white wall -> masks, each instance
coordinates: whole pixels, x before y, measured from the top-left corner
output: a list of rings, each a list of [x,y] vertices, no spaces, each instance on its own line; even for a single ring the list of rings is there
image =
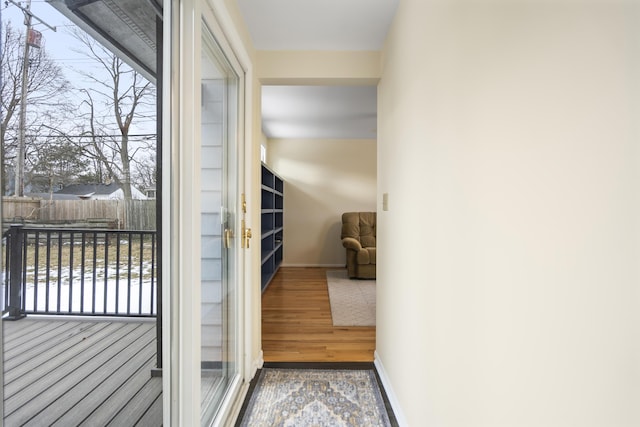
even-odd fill
[[[640,9],[636,1],[440,1],[402,0],[387,43],[379,92],[378,195],[389,192],[389,212],[379,212],[377,353],[409,426],[640,426],[640,214],[640,129]]]
[[[269,139],[267,157],[269,166],[285,181],[284,208],[284,253],[283,266],[344,266],[346,262],[345,252],[340,239],[342,213],[350,211],[375,211],[376,197],[376,140],[317,140]]]

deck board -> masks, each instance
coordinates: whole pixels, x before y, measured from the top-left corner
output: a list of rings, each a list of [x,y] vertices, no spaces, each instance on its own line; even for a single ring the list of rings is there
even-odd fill
[[[51,425],[63,427],[72,424],[72,420],[77,420],[76,425],[86,421],[97,424],[97,418],[101,411],[113,414],[125,406],[130,396],[135,393],[135,389],[127,389],[122,386],[133,378],[138,377],[142,379],[136,389],[141,388],[149,378],[145,371],[155,364],[155,354],[152,349],[146,347],[119,368],[124,372],[135,372],[131,378],[124,375],[112,375],[99,384],[95,384],[93,389],[84,394],[86,395]],[[109,418],[108,414],[103,417]]]
[[[162,405],[163,403],[162,394],[160,394],[153,403],[151,407],[149,407],[143,416],[138,422],[137,424],[141,426],[157,426],[162,425]]]
[[[43,353],[43,357],[38,357],[41,363],[33,364],[33,359],[20,365],[16,368],[6,372],[5,393],[11,397],[5,399],[5,412],[11,413],[10,409],[18,393],[23,393],[29,389],[34,389],[29,395],[38,395],[34,392],[39,389],[42,394],[51,386],[80,367],[84,363],[94,357],[98,357],[117,341],[118,337],[115,333],[118,325],[110,325],[89,336],[83,337],[81,342],[77,336],[73,345],[60,352],[55,348]],[[131,325],[127,324],[124,328],[130,329]],[[18,374],[13,373],[18,370]]]
[[[121,351],[111,360],[98,367],[92,375],[87,375],[79,383],[71,385],[67,390],[63,389],[61,395],[55,402],[55,406],[50,408],[49,415],[57,421],[63,418],[62,425],[74,424],[73,419],[77,425],[91,416],[91,408],[95,408],[103,402],[105,398],[117,390],[117,385],[126,379],[126,373],[140,369],[153,360],[154,353],[148,347],[148,343],[141,340],[140,344],[131,347],[132,354],[128,351]],[[111,375],[122,368],[123,375]],[[79,392],[83,397],[79,402],[77,398]]]
[[[65,340],[58,341],[55,345],[44,344],[41,348],[36,340],[31,351],[25,351],[23,356],[15,358],[5,366],[5,391],[16,380],[30,373],[33,375],[43,374],[44,369],[54,370],[68,359],[72,359],[76,353],[80,353],[85,349],[90,347],[88,340],[84,345],[78,345],[78,336],[72,336]],[[105,329],[108,325],[97,324],[86,330],[83,337],[92,336],[97,336],[98,339],[107,335],[110,331]],[[5,342],[10,343],[10,341],[5,340]],[[9,345],[7,345],[7,350],[9,349]]]
[[[120,351],[112,357],[106,352],[100,355],[91,359],[76,370],[73,376],[66,376],[47,390],[47,396],[44,398],[51,404],[45,409],[49,418],[55,419],[67,412],[70,407],[74,406],[74,402],[79,394],[85,396],[93,389],[93,386],[102,382],[113,373],[114,368],[126,361],[125,358],[132,356],[131,352],[137,351],[141,351],[150,340],[141,338],[139,343],[131,340],[136,336],[131,333],[127,336],[131,338],[122,343],[131,347],[130,351]],[[29,412],[27,405],[23,405],[24,411]],[[42,407],[42,402],[38,402],[37,408]],[[152,335],[154,331],[148,331],[147,335]]]
[[[5,365],[5,413],[4,426],[31,426],[54,425],[65,426],[90,425],[107,425],[111,422],[120,426],[158,426],[162,424],[162,378],[151,378],[150,371],[155,365],[156,340],[155,333],[155,322],[149,321],[78,319],[66,320],[58,319],[29,317],[17,321],[3,322],[4,352],[7,357]]]
[[[144,415],[149,407],[149,398],[152,397],[154,401],[162,392],[162,384],[159,382],[150,380],[145,383],[144,387],[140,390],[128,401],[126,406],[113,417],[107,425],[108,426],[118,427],[125,425],[135,419],[135,424],[137,424]]]
[[[40,353],[65,341],[74,335],[81,333],[88,328],[97,327],[92,323],[77,324],[68,322],[55,322],[61,324],[45,325],[39,331],[23,335],[18,339],[14,339],[5,336],[5,340],[12,343],[11,348],[6,348],[4,354],[6,366],[13,366]]]

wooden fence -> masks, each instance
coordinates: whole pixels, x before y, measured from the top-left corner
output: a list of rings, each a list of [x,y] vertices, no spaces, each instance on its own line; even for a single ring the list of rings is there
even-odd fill
[[[127,202],[123,200],[47,200],[27,198],[4,197],[2,201],[3,222],[7,223],[16,222],[24,222],[60,225],[67,223],[72,223],[76,226],[83,223],[94,224],[113,224],[115,228],[133,230],[156,230],[156,200],[134,200]]]

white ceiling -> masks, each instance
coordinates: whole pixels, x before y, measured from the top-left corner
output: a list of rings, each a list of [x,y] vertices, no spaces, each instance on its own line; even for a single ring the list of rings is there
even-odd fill
[[[399,0],[237,0],[255,46],[259,50],[380,50],[396,10]],[[332,139],[375,138],[376,116],[376,87],[286,86],[264,86],[262,103],[263,113],[263,130],[268,138],[321,138]]]
[[[377,87],[371,86],[264,86],[262,96],[262,108],[263,132],[270,138],[348,139],[376,139],[376,101]]]
[[[379,50],[383,43],[389,26],[396,10],[398,0],[237,0],[250,32],[255,48],[259,50]]]

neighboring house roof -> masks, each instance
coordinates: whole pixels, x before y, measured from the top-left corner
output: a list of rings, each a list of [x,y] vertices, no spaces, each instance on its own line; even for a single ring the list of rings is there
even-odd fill
[[[35,198],[46,200],[52,199],[53,200],[75,200],[79,199],[77,195],[67,194],[50,193],[29,193],[25,196]]]
[[[76,198],[122,198],[122,196],[116,196],[117,193],[122,193],[121,186],[116,183],[112,183],[110,184],[74,184],[66,186],[54,193],[54,197],[57,195],[70,195]],[[143,199],[146,197],[139,190],[132,186],[133,199]]]
[[[119,190],[120,186],[114,182],[110,184],[74,184],[66,186],[56,192],[56,194],[70,194],[78,196],[103,195],[109,195]]]

